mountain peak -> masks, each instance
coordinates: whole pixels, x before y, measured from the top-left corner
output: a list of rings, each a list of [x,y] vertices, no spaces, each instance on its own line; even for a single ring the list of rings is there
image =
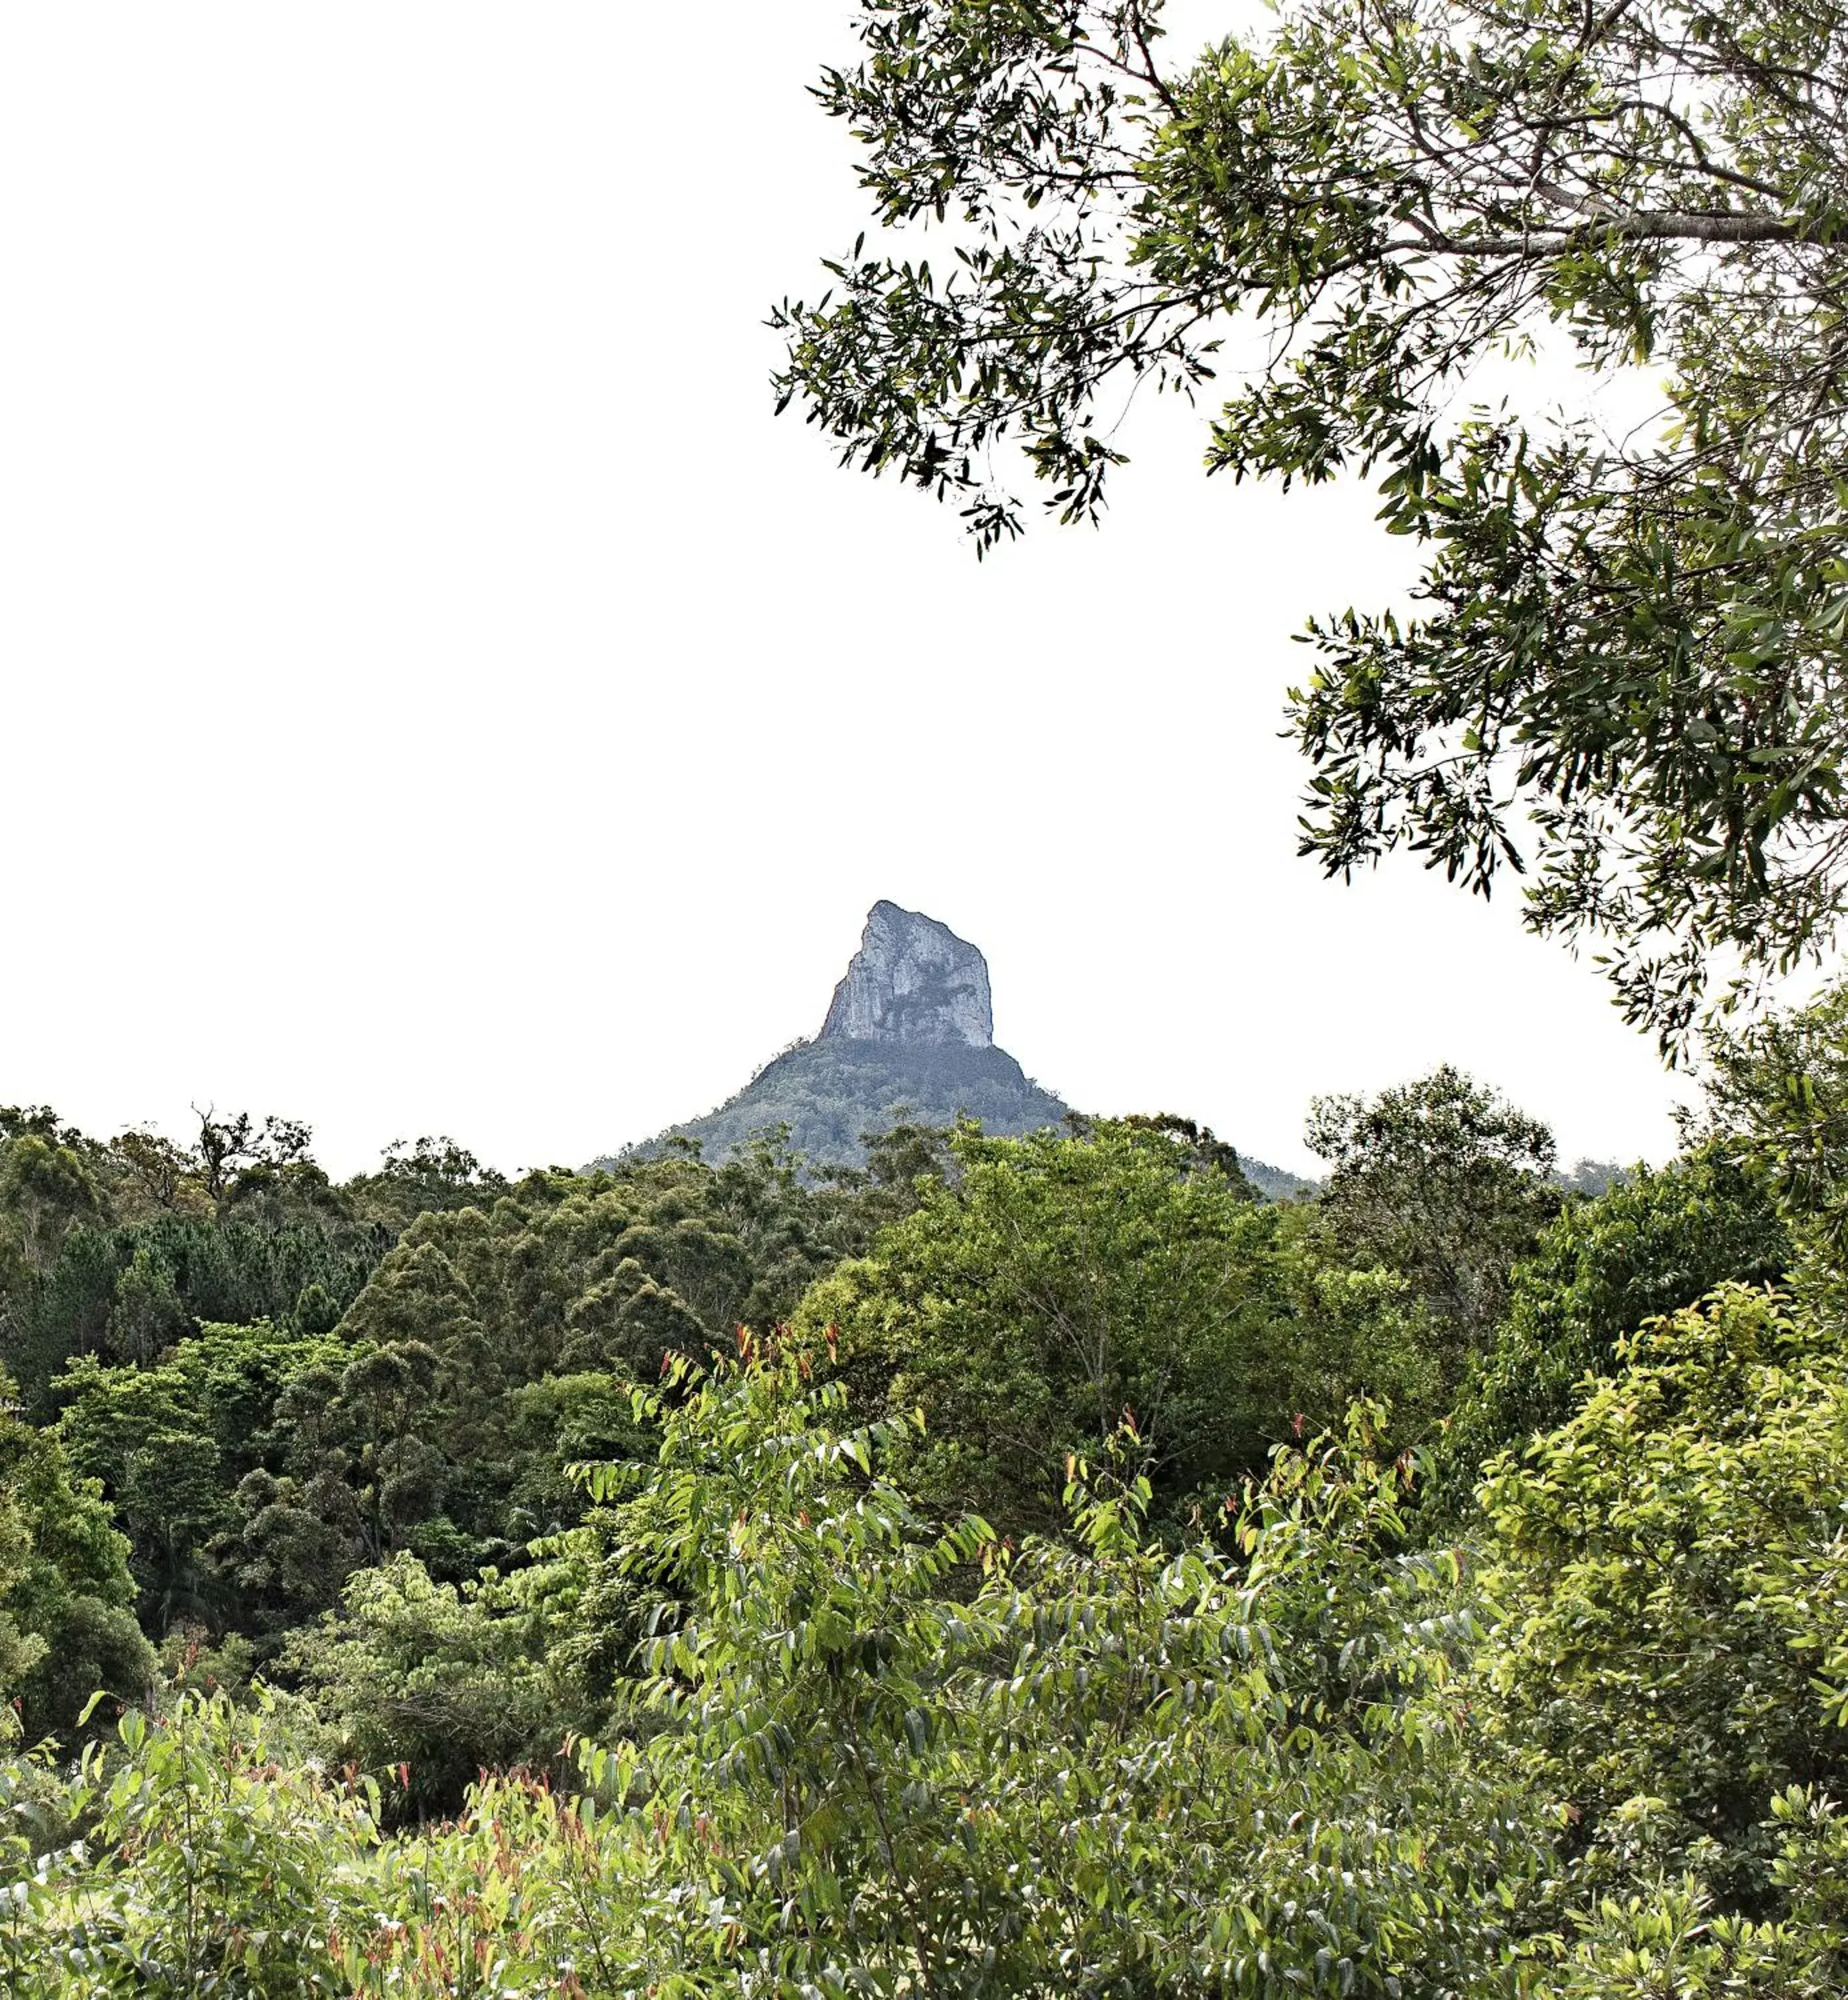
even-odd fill
[[[935,919],[881,900],[870,911],[860,946],[835,991],[819,1039],[893,1042],[923,1046],[960,1045],[986,1049],[992,1042],[992,1002],[988,969],[981,952]]]

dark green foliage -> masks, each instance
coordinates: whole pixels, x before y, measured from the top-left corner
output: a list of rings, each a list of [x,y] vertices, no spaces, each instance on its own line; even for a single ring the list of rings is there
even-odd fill
[[[401,1144],[387,1150],[379,1170],[346,1182],[340,1192],[360,1215],[400,1231],[422,1214],[487,1204],[507,1189],[505,1177],[484,1166],[472,1153],[451,1138],[425,1137],[410,1145]]]
[[[1320,1206],[1328,1229],[1350,1259],[1360,1266],[1382,1266],[1402,1276],[1426,1305],[1443,1343],[1443,1385],[1454,1390],[1471,1355],[1485,1342],[1506,1309],[1509,1273],[1563,1204],[1554,1177],[1554,1143],[1548,1129],[1447,1064],[1424,1078],[1369,1099],[1335,1096],[1314,1100],[1305,1139],[1311,1149],[1331,1163]]]
[[[195,1323],[241,1323],[262,1318],[288,1325],[302,1292],[314,1286],[340,1311],[356,1297],[389,1241],[384,1231],[357,1228],[336,1233],[314,1222],[291,1219],[275,1227],[245,1220],[235,1210],[221,1225],[176,1217],[139,1225],[119,1248],[130,1252],[123,1275],[143,1252],[168,1282],[186,1319]],[[138,1359],[125,1328],[117,1325],[106,1338],[106,1349],[122,1359]]]
[[[1720,1143],[1757,1179],[1780,1206],[1801,1248],[1808,1283],[1827,1286],[1839,1300],[1848,1301],[1848,984],[1836,984],[1808,1007],[1766,1013],[1740,1030],[1714,1037],[1710,1048],[1710,1116]]]
[[[95,1691],[105,1689],[122,1702],[141,1700],[152,1677],[155,1657],[135,1620],[127,1542],[115,1529],[99,1484],[73,1467],[55,1436],[32,1429],[7,1400],[11,1385],[0,1380],[0,1518],[5,1530],[4,1560],[0,1561],[0,1702],[16,1702],[26,1741],[72,1730]],[[8,1644],[8,1628],[29,1643]]]
[[[265,1622],[241,1592],[234,1568],[219,1559],[221,1539],[238,1534],[252,1476],[277,1474],[302,1457],[306,1439],[287,1422],[287,1391],[300,1379],[339,1359],[343,1349],[325,1337],[295,1336],[261,1322],[253,1326],[205,1326],[151,1365],[107,1365],[82,1357],[59,1380],[59,1432],[75,1467],[107,1493],[130,1540],[144,1621],[158,1634],[179,1627],[261,1629]],[[349,1543],[331,1584],[335,1589],[360,1552]]]
[[[863,1163],[829,1167],[818,1177],[831,1196],[835,1216],[832,1230],[843,1255],[864,1255],[881,1229],[906,1217],[917,1207],[928,1182],[954,1179],[959,1170],[952,1151],[953,1128],[904,1123],[884,1130],[863,1133]]]
[[[1571,1204],[1544,1234],[1533,1257],[1515,1271],[1508,1318],[1460,1394],[1457,1408],[1436,1450],[1424,1505],[1434,1519],[1466,1509],[1482,1464],[1492,1456],[1566,1420],[1583,1379],[1610,1371],[1620,1344],[1652,1318],[1691,1305],[1720,1283],[1773,1283],[1784,1276],[1792,1252],[1787,1229],[1763,1187],[1712,1144],[1656,1172],[1641,1167],[1597,1199]]]
[[[1197,1171],[1217,1170],[1235,1182],[1242,1182],[1256,1199],[1310,1199],[1315,1191],[1310,1182],[1244,1155],[1193,1120],[1171,1113],[1129,1115],[1120,1121],[1126,1127],[1163,1134],[1179,1143]]]
[[[1165,1510],[1197,1495],[1214,1507],[1292,1431],[1336,1417],[1357,1392],[1398,1401],[1408,1435],[1416,1429],[1432,1386],[1425,1325],[1403,1286],[1385,1273],[1354,1271],[1328,1255],[1311,1213],[1266,1207],[1213,1143],[1159,1121],[1094,1124],[1081,1136],[995,1139],[966,1130],[954,1141],[955,1177],[924,1184],[916,1212],[881,1233],[866,1259],[846,1264],[810,1292],[794,1323],[818,1346],[837,1328],[841,1366],[864,1398],[898,1411],[921,1406],[926,1420],[920,1477],[931,1493],[967,1502],[1013,1526],[1056,1519],[1061,1453],[1095,1449],[1128,1416],[1135,1425]]]
[[[1238,479],[1372,481],[1384,524],[1422,557],[1412,616],[1348,609],[1311,627],[1318,659],[1293,701],[1294,731],[1314,763],[1303,846],[1346,874],[1401,845],[1485,894],[1506,870],[1534,870],[1529,922],[1568,939],[1598,939],[1630,1016],[1683,1040],[1715,962],[1767,975],[1824,951],[1848,890],[1841,630],[1848,523],[1836,482],[1848,400],[1836,351],[1848,189],[1839,134],[1843,34],[1833,5],[1705,9],[1664,0],[1587,9],[1579,1],[1294,0],[1208,43],[1164,44],[1161,0],[1072,0],[1057,6],[860,0],[860,61],[824,73],[818,96],[853,134],[861,193],[893,237],[829,262],[822,299],[783,304],[780,407],[797,401],[849,465],[895,474],[958,505],[983,548],[1021,530],[1012,443],[1061,521],[1095,520],[1125,443],[1120,417],[1137,390],[1220,397],[1206,462]],[[1473,404],[1483,359],[1548,344],[1610,375],[1641,363],[1662,382],[1656,421],[1611,425],[1558,408],[1544,382]]]
[[[266,1659],[287,1632],[336,1604],[355,1570],[412,1554],[443,1583],[464,1583],[485,1562],[519,1563],[529,1542],[569,1530],[584,1516],[583,1495],[564,1471],[572,1460],[642,1448],[627,1400],[632,1383],[657,1377],[667,1353],[728,1342],[738,1321],[783,1316],[814,1279],[868,1235],[860,1207],[900,1214],[914,1197],[901,1182],[915,1142],[900,1137],[863,1188],[805,1183],[774,1148],[753,1148],[715,1170],[681,1154],[593,1178],[540,1174],[509,1189],[449,1154],[391,1164],[355,1208],[432,1189],[446,1202],[417,1218],[370,1273],[332,1261],[341,1239],[296,1219],[277,1227],[166,1214],[117,1234],[136,1246],[113,1286],[97,1285],[98,1313],[120,1314],[126,1295],[147,1318],[180,1300],[182,1336],[136,1359],[109,1359],[117,1319],[50,1385],[64,1436],[81,1470],[101,1481],[131,1540],[143,1618],[154,1633],[244,1634]],[[287,1302],[294,1317],[193,1328],[193,1309],[268,1297]],[[120,1252],[113,1238],[82,1227],[69,1234],[56,1269],[82,1271],[91,1252]],[[499,1187],[485,1207],[460,1199]]]
[[[244,1116],[228,1122],[204,1117],[200,1147],[189,1153],[143,1134],[130,1133],[105,1147],[66,1131],[57,1148],[68,1163],[61,1187],[80,1169],[86,1198],[54,1207],[32,1189],[46,1178],[44,1136],[31,1130],[0,1144],[0,1179],[16,1192],[11,1207],[0,1201],[0,1248],[10,1221],[19,1254],[9,1271],[0,1257],[0,1345],[35,1414],[50,1415],[49,1386],[61,1366],[76,1356],[151,1363],[184,1335],[209,1324],[294,1324],[304,1300],[314,1331],[327,1332],[356,1297],[397,1232],[363,1182],[357,1194],[335,1189],[306,1153],[307,1128],[277,1120],[259,1130]]]
[[[134,1258],[124,1259],[113,1234],[79,1226],[63,1239],[50,1269],[41,1272],[26,1266],[15,1273],[0,1310],[0,1349],[16,1377],[28,1408],[36,1415],[47,1414],[46,1395],[52,1377],[71,1356],[102,1349],[116,1305],[116,1290]],[[132,1281],[127,1304],[134,1335],[140,1336],[144,1303],[139,1276]]]

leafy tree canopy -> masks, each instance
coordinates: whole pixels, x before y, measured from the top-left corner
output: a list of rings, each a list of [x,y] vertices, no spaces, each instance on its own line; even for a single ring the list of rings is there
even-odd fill
[[[1304,1138],[1311,1150],[1331,1163],[1322,1210],[1332,1233],[1356,1262],[1381,1264],[1404,1276],[1430,1307],[1437,1327],[1448,1333],[1447,1386],[1454,1386],[1464,1356],[1483,1344],[1505,1311],[1511,1268],[1531,1250],[1565,1198],[1554,1182],[1554,1141],[1547,1127],[1448,1064],[1409,1085],[1386,1090],[1370,1099],[1346,1095],[1314,1099]]]
[[[27,1303],[48,1323],[69,1326],[82,1301],[99,1352],[76,1354],[44,1387],[64,1445],[82,1474],[99,1484],[130,1541],[135,1599],[146,1628],[163,1643],[248,1640],[257,1665],[273,1665],[287,1634],[342,1603],[355,1572],[405,1557],[452,1594],[486,1564],[523,1567],[532,1543],[570,1533],[586,1510],[569,1465],[642,1450],[629,1396],[635,1380],[656,1378],[667,1353],[728,1344],[740,1320],[781,1318],[816,1276],[916,1201],[912,1182],[941,1160],[940,1136],[905,1128],[877,1142],[867,1167],[827,1187],[803,1181],[789,1157],[766,1142],[713,1169],[684,1154],[630,1163],[616,1175],[536,1174],[510,1186],[449,1142],[425,1141],[337,1190],[323,1222],[261,1223],[239,1189],[275,1164],[260,1161],[229,1186],[225,1215],[167,1212],[114,1231],[75,1227]],[[321,1249],[416,1206],[416,1217],[360,1265],[296,1261],[295,1251]],[[246,1320],[193,1321],[193,1311],[217,1300],[252,1309]],[[294,1302],[287,1317],[261,1317],[267,1300]],[[568,1587],[596,1596],[595,1577]]]
[[[835,1339],[847,1377],[878,1404],[926,1412],[925,1454],[931,1490],[974,1502],[1010,1526],[1057,1519],[1059,1453],[1097,1449],[1130,1415],[1165,1507],[1205,1490],[1215,1504],[1295,1428],[1336,1417],[1360,1390],[1399,1400],[1411,1424],[1433,1388],[1424,1318],[1403,1283],[1384,1271],[1356,1269],[1328,1250],[1310,1211],[1265,1207],[1211,1137],[1162,1120],[1092,1124],[1079,1136],[992,1139],[967,1129],[954,1140],[954,1178],[922,1183],[916,1212],[881,1233],[866,1259],[845,1264],[807,1294],[794,1322],[812,1341]]]
[[[1023,2000],[1055,1994],[1509,2000],[1825,2000],[1848,1970],[1847,1831],[1836,1807],[1848,1596],[1838,1540],[1840,1366],[1773,1304],[1734,1293],[1663,1330],[1515,1476],[1495,1469],[1484,1563],[1403,1550],[1404,1467],[1372,1450],[1367,1424],[1280,1457],[1240,1506],[1230,1540],[1169,1546],[1143,1532],[1150,1491],[1106,1451],[1071,1468],[1065,1531],[1011,1548],[979,1519],[942,1521],[898,1477],[907,1423],[851,1424],[840,1383],[814,1384],[809,1355],[751,1341],[737,1369],[679,1363],[637,1411],[660,1439],[655,1464],[592,1474],[614,1516],[618,1564],[652,1606],[632,1733],[585,1752],[575,1787],[486,1774],[453,1821],[385,1839],[377,1780],[332,1775],[285,1702],[185,1699],[89,1755],[53,1802],[89,1837],[34,1862],[23,1835],[0,1935],[0,1969],[23,2000],[143,1992],[627,1995],[945,1993]],[[425,1721],[460,1710],[484,1737],[519,1719],[525,1672],[469,1606],[401,1563],[368,1579],[354,1603],[362,1652],[329,1663],[361,1730],[408,1692]]]
[[[75,1472],[57,1437],[26,1422],[12,1399],[12,1384],[0,1374],[0,1703],[10,1703],[29,1741],[50,1731],[69,1731],[99,1689],[126,1703],[143,1699],[152,1676],[155,1658],[134,1618],[135,1586],[128,1567],[129,1543],[114,1526],[99,1483]]]
[[[1506,867],[1531,871],[1527,920],[1543,932],[1603,940],[1627,1010],[1676,1045],[1696,1014],[1716,954],[1736,953],[1748,977],[1815,950],[1840,911],[1848,872],[1841,748],[1848,738],[1848,535],[1837,478],[1848,401],[1839,354],[1848,175],[1840,141],[1848,54],[1839,9],[1798,0],[1746,11],[1660,0],[1596,8],[1579,0],[1286,0],[1273,27],[1171,61],[1162,54],[1161,0],[860,0],[860,61],[822,77],[823,108],[849,123],[880,223],[950,224],[934,263],[905,245],[836,259],[825,296],[777,311],[789,347],[778,384],[857,466],[897,473],[962,505],[981,548],[1020,532],[1022,505],[992,454],[1017,443],[1061,520],[1094,518],[1121,453],[1116,425],[1134,387],[1221,395],[1207,463],[1235,477],[1321,481],[1349,470],[1376,483],[1384,523],[1423,556],[1415,617],[1346,610],[1311,627],[1318,665],[1292,700],[1294,729],[1315,766],[1304,848],[1343,874],[1402,845],[1484,894]],[[1486,401],[1471,377],[1485,356],[1527,352],[1551,336],[1596,372],[1645,366],[1662,384],[1659,420],[1619,431],[1582,416]]]
[[[1735,1907],[1765,1908],[1780,1844],[1772,1802],[1793,1784],[1839,1799],[1848,1762],[1848,1572],[1839,1527],[1848,1404],[1839,1330],[1792,1318],[1763,1293],[1725,1286],[1707,1304],[1651,1325],[1624,1345],[1620,1371],[1590,1387],[1579,1410],[1523,1453],[1492,1462],[1480,1495],[1494,1529],[1483,1592],[1504,1613],[1476,1667],[1501,1734],[1557,1798],[1606,1867],[1646,1852],[1669,1870],[1697,1866]]]
[[[523,1621],[496,1612],[479,1590],[433,1582],[416,1557],[401,1553],[380,1568],[358,1571],[344,1591],[342,1616],[294,1634],[286,1662],[325,1714],[339,1750],[372,1771],[401,1764],[401,1804],[412,1813],[453,1810],[481,1769],[528,1763],[541,1768],[561,1748],[561,1689],[527,1644]]]
[[[1848,1301],[1848,984],[1837,984],[1808,1005],[1767,1013],[1740,1032],[1715,1036],[1711,1044],[1709,1125],[1720,1146],[1762,1185],[1787,1219],[1801,1252],[1807,1280],[1828,1286],[1839,1304]]]
[[[1617,1366],[1620,1343],[1652,1318],[1693,1305],[1720,1283],[1772,1283],[1784,1277],[1794,1254],[1787,1228],[1763,1186],[1714,1142],[1659,1172],[1636,1171],[1596,1200],[1569,1204],[1513,1275],[1508,1311],[1475,1372],[1464,1384],[1437,1447],[1423,1496],[1427,1513],[1466,1513],[1481,1466],[1494,1454],[1567,1420],[1586,1378],[1608,1374]]]

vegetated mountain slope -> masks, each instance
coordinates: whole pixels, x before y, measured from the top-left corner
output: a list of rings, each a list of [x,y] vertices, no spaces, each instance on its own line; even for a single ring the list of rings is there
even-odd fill
[[[673,1127],[675,1134],[699,1140],[705,1158],[715,1162],[766,1129],[787,1123],[790,1145],[814,1165],[856,1164],[863,1156],[862,1135],[904,1121],[947,1126],[966,1114],[996,1136],[1016,1136],[1063,1123],[1069,1107],[1026,1076],[1016,1061],[1001,1049],[956,1044],[920,1045],[835,1037],[801,1043],[775,1057],[751,1083],[710,1114]]]
[[[1245,1175],[1268,1200],[1308,1198],[1315,1193],[1315,1184],[1307,1177],[1273,1165],[1242,1151],[1238,1151],[1238,1164]]]

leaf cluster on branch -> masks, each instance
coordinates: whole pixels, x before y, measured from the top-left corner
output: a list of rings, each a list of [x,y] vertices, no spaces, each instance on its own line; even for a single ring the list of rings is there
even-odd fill
[[[1506,870],[1527,874],[1531,925],[1601,950],[1628,1016],[1679,1050],[1720,975],[1725,1002],[1819,950],[1841,910],[1848,851],[1840,755],[1847,725],[1848,540],[1842,486],[1848,29],[1829,0],[1739,9],[1660,0],[1294,0],[1269,33],[1165,60],[1159,0],[860,0],[861,61],[824,75],[818,95],[860,141],[860,178],[883,226],[946,225],[937,261],[857,243],[817,303],[785,301],[773,318],[788,343],[776,387],[863,470],[891,470],[962,507],[980,550],[1020,533],[1024,511],[997,447],[1019,446],[1061,521],[1095,519],[1122,453],[1117,426],[1135,387],[1220,396],[1207,462],[1238,478],[1372,480],[1388,530],[1415,540],[1424,562],[1413,616],[1349,609],[1310,627],[1318,665],[1291,698],[1291,726],[1313,765],[1302,847],[1344,876],[1401,846],[1483,894]],[[1586,415],[1477,400],[1485,357],[1532,353],[1550,334],[1596,373],[1647,367],[1663,386],[1656,420],[1617,435]],[[1242,315],[1255,328],[1228,368],[1228,328]]]

